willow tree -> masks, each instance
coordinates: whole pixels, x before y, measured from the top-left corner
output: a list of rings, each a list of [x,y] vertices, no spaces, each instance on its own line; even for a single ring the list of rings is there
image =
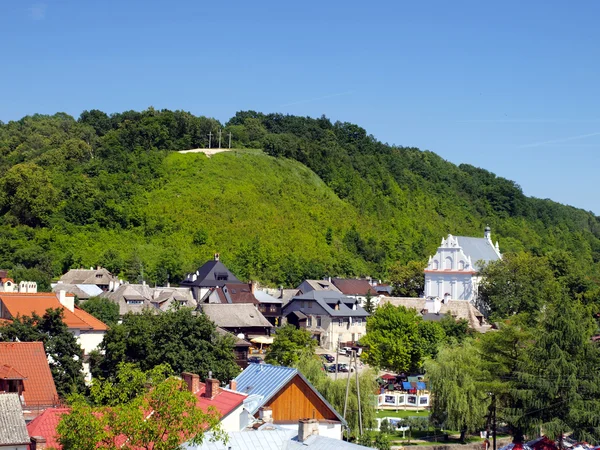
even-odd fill
[[[490,375],[484,368],[478,352],[469,341],[461,346],[446,347],[439,352],[435,360],[428,360],[425,364],[426,371],[432,394],[432,419],[439,425],[443,425],[446,429],[461,430],[461,441],[465,440],[466,433],[475,431],[484,426],[491,399],[485,388]]]

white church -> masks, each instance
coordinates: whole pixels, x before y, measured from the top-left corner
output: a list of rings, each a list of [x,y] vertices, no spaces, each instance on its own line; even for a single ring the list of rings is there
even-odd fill
[[[478,274],[481,267],[481,262],[488,263],[502,258],[497,241],[494,245],[491,239],[491,229],[486,226],[483,238],[479,238],[448,235],[442,242],[435,255],[429,258],[428,264],[425,270],[425,297],[447,300],[464,300],[472,302],[477,299],[477,290],[480,279]]]

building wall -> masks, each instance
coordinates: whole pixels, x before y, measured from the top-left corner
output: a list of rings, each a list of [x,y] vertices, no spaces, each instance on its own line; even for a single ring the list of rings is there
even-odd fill
[[[463,274],[455,272],[451,273],[438,272],[432,273],[427,272],[425,275],[425,297],[437,297],[444,298],[445,294],[450,294],[452,300],[466,300],[471,301],[475,300],[477,292],[477,286],[476,282],[478,278],[471,273],[465,273]]]
[[[320,422],[318,427],[319,431],[319,435],[322,436],[342,440],[342,427],[341,423],[332,423]],[[287,423],[285,424],[277,424],[282,428],[297,431],[298,429],[298,423]]]
[[[318,420],[338,420],[336,416],[327,406],[297,374],[276,396],[269,401],[266,406],[272,407],[272,416],[275,423],[281,422],[296,422],[302,418],[314,418]]]
[[[103,339],[106,332],[104,331],[84,331],[76,330],[80,333],[74,335],[78,338],[79,344],[84,351],[84,355],[88,355],[92,351],[98,348]]]
[[[248,422],[247,415],[248,414],[244,411],[243,404],[241,404],[220,422],[223,432],[237,432],[242,430]]]

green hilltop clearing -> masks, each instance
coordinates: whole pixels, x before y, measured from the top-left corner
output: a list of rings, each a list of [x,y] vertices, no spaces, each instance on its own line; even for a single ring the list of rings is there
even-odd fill
[[[186,272],[192,271],[217,252],[239,278],[290,287],[309,277],[370,275],[386,279],[393,271],[412,262],[423,265],[446,234],[481,236],[484,226],[489,224],[504,253],[526,251],[539,256],[559,251],[569,253],[588,275],[596,280],[600,258],[600,219],[592,213],[553,202],[524,196],[518,184],[469,165],[455,166],[429,151],[383,144],[357,125],[310,118],[240,111],[225,124],[188,112],[149,109],[141,112],[131,111],[109,115],[97,110],[85,111],[77,120],[63,113],[31,116],[0,125],[0,268],[10,269],[16,279],[36,279],[42,288],[69,268],[101,265],[131,281],[178,282]],[[219,129],[232,138],[234,150],[209,156],[199,153],[180,154],[176,151],[208,147],[208,134],[215,136]]]

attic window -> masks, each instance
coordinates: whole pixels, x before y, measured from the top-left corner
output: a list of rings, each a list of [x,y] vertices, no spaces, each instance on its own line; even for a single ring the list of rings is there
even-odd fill
[[[225,272],[216,272],[215,275],[215,279],[218,280],[224,280],[224,281],[228,280],[228,274]]]
[[[95,277],[98,278],[102,278],[102,274],[96,274]]]
[[[143,303],[143,300],[126,300],[126,303],[132,305],[138,305]]]

